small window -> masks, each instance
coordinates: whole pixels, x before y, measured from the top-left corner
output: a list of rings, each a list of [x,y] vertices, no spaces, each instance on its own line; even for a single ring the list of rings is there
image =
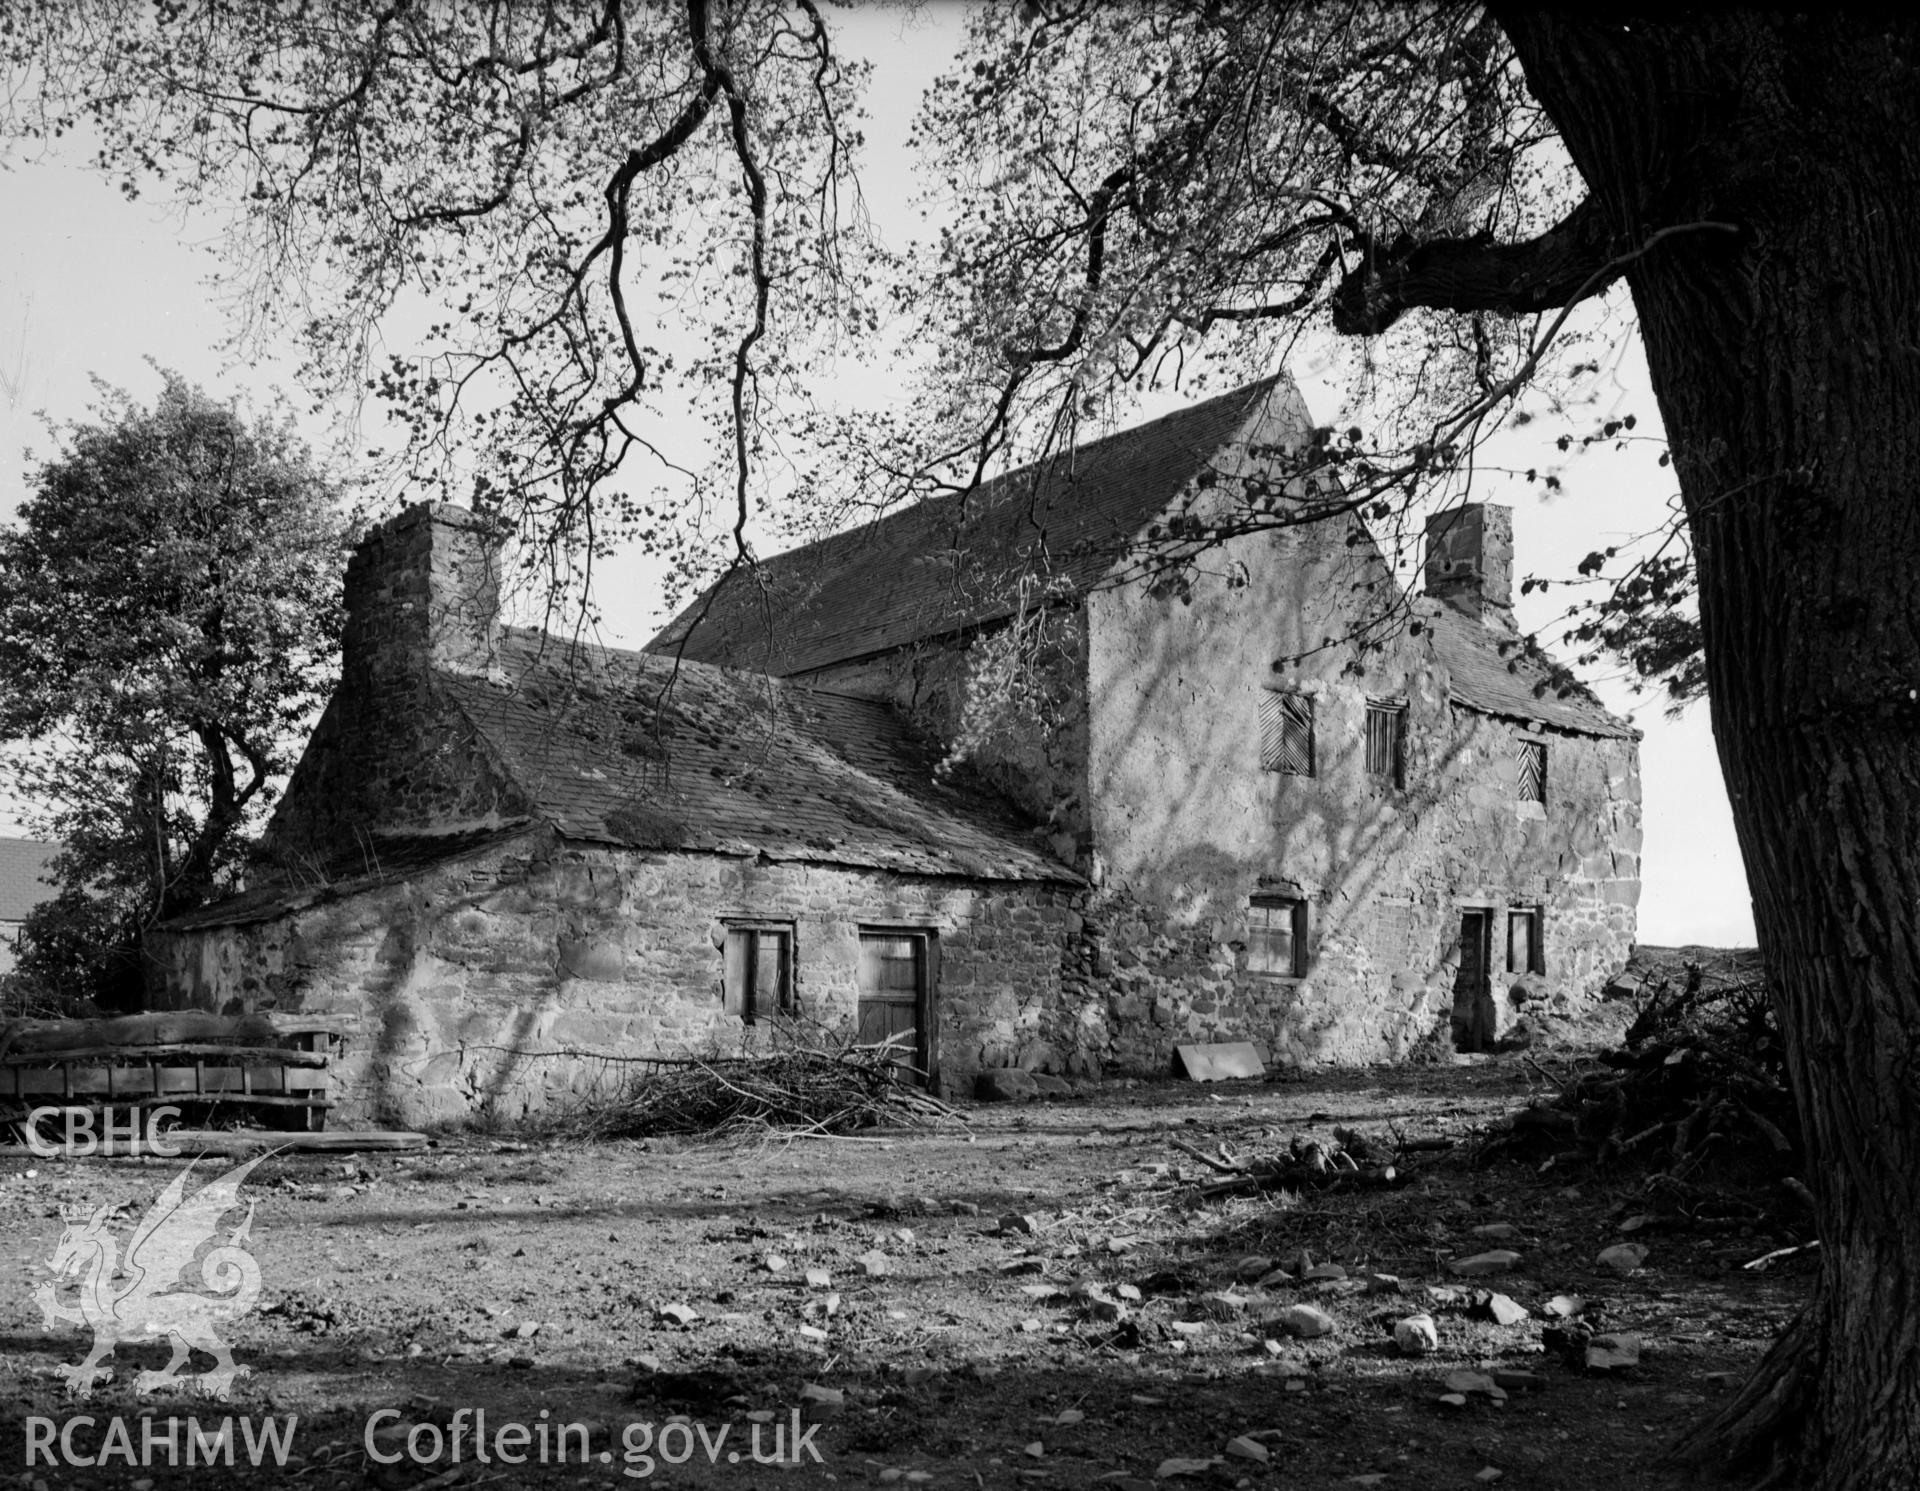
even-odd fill
[[[1541,918],[1537,908],[1509,910],[1506,970],[1509,975],[1544,973],[1544,960],[1541,942]]]
[[[1249,972],[1271,976],[1302,977],[1306,971],[1307,943],[1307,904],[1304,899],[1273,896],[1255,896],[1250,903],[1246,967]]]
[[[1546,742],[1522,738],[1516,744],[1517,794],[1519,801],[1544,803],[1546,799]]]
[[[1308,695],[1266,692],[1262,694],[1259,706],[1261,765],[1264,770],[1307,776],[1314,776],[1314,700]]]
[[[1404,734],[1406,707],[1398,703],[1368,701],[1366,715],[1366,769],[1368,774],[1397,788],[1404,785]]]
[[[727,929],[724,951],[723,996],[726,1010],[750,1025],[759,1018],[791,1013],[795,1009],[791,926],[732,926]]]

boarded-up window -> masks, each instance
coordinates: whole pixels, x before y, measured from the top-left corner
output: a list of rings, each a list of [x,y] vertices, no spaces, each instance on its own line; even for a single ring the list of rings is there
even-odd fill
[[[1249,972],[1273,976],[1300,977],[1305,975],[1307,955],[1307,905],[1304,899],[1279,896],[1256,896],[1250,901],[1247,952],[1247,968]]]
[[[1544,972],[1544,961],[1540,938],[1541,924],[1538,909],[1510,909],[1508,919],[1507,972],[1512,975]]]
[[[1261,763],[1264,770],[1308,776],[1314,775],[1314,702],[1309,695],[1267,692],[1261,696],[1259,711]]]
[[[751,1025],[759,1018],[789,1013],[795,1009],[791,927],[782,926],[737,926],[728,927],[724,948],[724,997],[726,1010]]]
[[[1546,799],[1546,745],[1544,741],[1523,738],[1516,743],[1517,795],[1519,800],[1544,803]]]
[[[1366,771],[1372,776],[1397,787],[1404,785],[1404,736],[1406,708],[1399,703],[1368,701],[1366,715]]]

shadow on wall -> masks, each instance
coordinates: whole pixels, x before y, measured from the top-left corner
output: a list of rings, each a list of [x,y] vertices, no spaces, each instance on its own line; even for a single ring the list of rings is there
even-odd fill
[[[484,905],[488,891],[452,898],[409,896],[406,904],[386,909],[384,930],[367,969],[355,970],[348,940],[318,938],[330,951],[326,958],[302,969],[298,983],[281,993],[291,1004],[302,1004],[310,989],[349,989],[371,1036],[371,1047],[348,1082],[349,1101],[376,1124],[405,1127],[470,1120],[509,1122],[524,1115],[540,1055],[535,1048],[543,1014],[557,996],[558,965],[533,1006],[520,999],[492,1008],[471,993],[455,966],[440,965],[425,949],[432,939],[428,916],[438,925]]]
[[[394,1077],[406,1059],[408,1045],[419,1032],[418,1021],[407,995],[417,962],[417,934],[412,918],[388,928],[376,954],[374,970],[363,984],[367,1016],[374,1029],[374,1048],[366,1070],[373,1086],[368,1101],[377,1122],[391,1126],[408,1126],[412,1117],[401,1093],[394,1087]]]
[[[1352,648],[1319,646],[1381,625],[1398,585],[1371,544],[1352,548],[1296,530],[1242,567],[1240,579],[1216,575],[1181,598],[1136,591],[1111,596],[1090,684],[1099,710],[1092,795],[1112,806],[1096,833],[1108,857],[1110,918],[1137,943],[1159,941],[1165,982],[1146,987],[1185,1002],[1170,1021],[1189,1039],[1236,1039],[1270,1031],[1285,1058],[1299,1061],[1392,1059],[1453,1023],[1463,901],[1545,886],[1560,857],[1544,835],[1513,819],[1508,761],[1446,697],[1435,663],[1419,638],[1388,630],[1359,675],[1344,668]],[[1312,964],[1298,980],[1263,978],[1225,960],[1247,946],[1250,894],[1296,894],[1310,902]],[[1313,697],[1314,772],[1294,776],[1262,769],[1256,699],[1277,684]],[[1374,697],[1404,704],[1404,788],[1365,771],[1366,705]],[[1469,1032],[1500,1023],[1491,1008],[1460,1011]],[[1222,994],[1242,1029],[1219,1019]]]
[[[1439,786],[1405,791],[1392,803],[1327,792],[1313,810],[1272,823],[1265,853],[1239,854],[1209,845],[1187,845],[1157,861],[1157,885],[1179,893],[1189,950],[1168,972],[1175,978],[1217,964],[1222,943],[1240,953],[1246,946],[1249,897],[1264,890],[1283,894],[1298,890],[1310,904],[1309,958],[1303,978],[1275,981],[1236,967],[1230,979],[1248,1001],[1277,1005],[1261,1023],[1285,1030],[1296,1061],[1351,1060],[1358,1054],[1397,1059],[1422,1040],[1451,1029],[1458,1044],[1462,1015],[1453,1005],[1461,957],[1459,906],[1449,897],[1395,901],[1386,916],[1377,897],[1404,887],[1409,823],[1431,814],[1449,793]],[[1195,773],[1169,801],[1170,815],[1201,814],[1211,799],[1206,777]],[[1463,748],[1456,742],[1428,759],[1436,776],[1454,767]],[[1495,1023],[1492,1010],[1475,1010],[1475,1026]],[[1337,867],[1330,876],[1307,870],[1323,864]],[[1492,1004],[1491,986],[1480,997]]]

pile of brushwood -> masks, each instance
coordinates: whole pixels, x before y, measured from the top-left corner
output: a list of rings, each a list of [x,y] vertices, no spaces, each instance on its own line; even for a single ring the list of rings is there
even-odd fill
[[[1532,1163],[1541,1171],[1587,1166],[1629,1167],[1646,1172],[1651,1188],[1673,1191],[1782,1189],[1811,1206],[1802,1179],[1803,1153],[1778,1027],[1763,983],[1755,977],[1715,977],[1699,963],[1687,963],[1679,976],[1650,982],[1621,1046],[1561,1077],[1557,1094],[1522,1111],[1478,1152],[1481,1163],[1504,1157]]]
[[[835,1135],[882,1127],[907,1127],[947,1121],[965,1123],[958,1112],[923,1089],[913,1071],[898,1064],[897,1053],[884,1047],[849,1044],[824,1049],[789,1045],[770,1053],[661,1058],[632,1066],[612,1088],[578,1101],[554,1121],[555,1131],[569,1138],[610,1138],[697,1134],[724,1137]]]

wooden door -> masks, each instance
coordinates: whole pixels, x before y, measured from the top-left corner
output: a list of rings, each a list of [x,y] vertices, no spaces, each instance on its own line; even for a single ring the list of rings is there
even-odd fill
[[[863,1044],[889,1044],[897,1053],[897,1061],[922,1082],[931,1074],[931,939],[927,934],[904,932],[863,932],[860,937],[861,950],[859,984],[859,1041]]]
[[[1452,1031],[1456,1050],[1477,1051],[1485,1049],[1491,1038],[1493,1027],[1491,980],[1491,913],[1486,910],[1467,909],[1462,912],[1458,950],[1459,961],[1454,988]]]

